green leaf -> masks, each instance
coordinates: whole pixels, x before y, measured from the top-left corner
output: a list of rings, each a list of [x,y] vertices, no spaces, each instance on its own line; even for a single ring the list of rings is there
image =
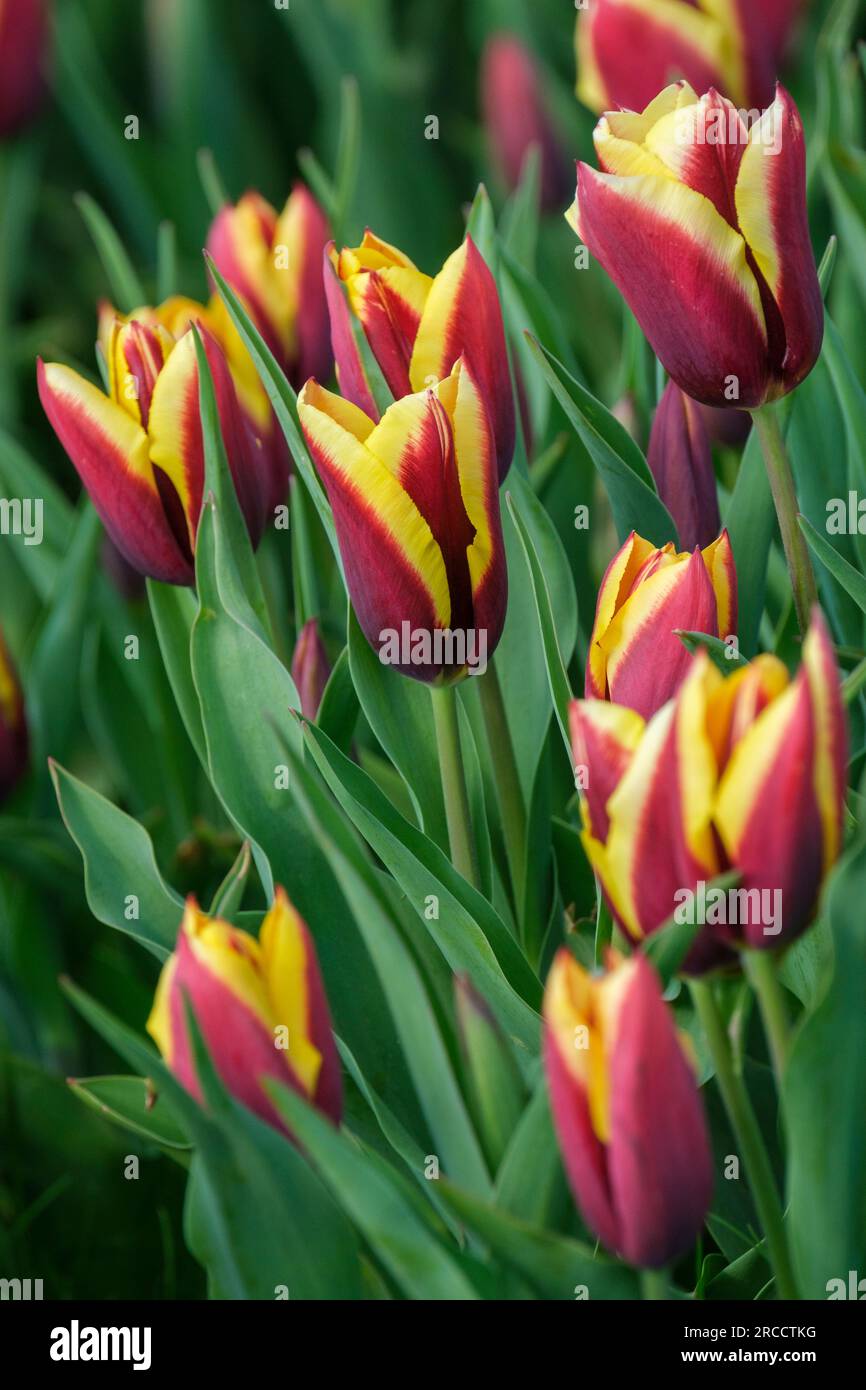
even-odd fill
[[[384,667],[370,646],[350,607],[348,627],[348,646],[351,675],[360,705],[373,732],[387,755],[406,782],[418,822],[427,835],[445,850],[449,843],[430,694],[427,686]]]
[[[485,185],[481,183],[478,187],[470,209],[466,230],[480,252],[495,277],[498,267],[498,247],[495,220],[491,202]]]
[[[603,1257],[595,1257],[591,1249],[573,1240],[530,1225],[443,1182],[441,1196],[470,1229],[486,1244],[496,1257],[528,1281],[542,1298],[552,1300],[571,1300],[588,1296],[591,1301],[614,1299],[635,1299],[639,1297],[638,1277],[632,1270]]]
[[[136,1076],[115,1075],[86,1078],[72,1078],[67,1082],[73,1093],[98,1112],[122,1128],[141,1136],[169,1151],[186,1151],[192,1148],[184,1130],[173,1113],[169,1101],[162,1095],[157,1095],[143,1078]]]
[[[190,590],[179,586],[163,584],[148,578],[147,591],[151,612],[164,665],[176,704],[191,742],[202,764],[206,765],[206,747],[200,707],[192,675],[190,660],[190,646],[192,629],[197,611],[196,598]]]
[[[183,900],[164,881],[157,866],[150,836],[138,823],[52,761],[50,769],[61,814],[68,830],[80,851],[84,862],[86,895],[89,907],[98,920],[136,939],[162,960],[174,949],[183,911]]]
[[[417,1300],[473,1300],[478,1294],[444,1245],[430,1232],[384,1164],[377,1163],[353,1145],[298,1096],[280,1085],[265,1083],[274,1102],[331,1189],[397,1283],[408,1297]]]
[[[707,634],[693,631],[673,630],[688,651],[694,653],[702,649],[706,650],[715,666],[726,676],[739,667],[744,667],[749,664],[746,658],[727,646],[724,640]]]
[[[85,193],[78,193],[75,201],[94,242],[107,278],[115,307],[124,315],[148,302],[143,287],[119,237],[109,219],[92,197]]]
[[[796,1037],[783,1082],[783,1104],[789,1143],[788,1172],[789,1230],[801,1290],[804,1298],[827,1299],[830,1279],[847,1281],[849,1270],[866,1270],[866,1187],[862,1181],[866,1165],[866,1053],[862,1037],[863,1000],[866,995],[866,920],[862,911],[866,889],[866,848],[862,843],[847,854],[833,875],[826,902],[835,958],[832,982],[818,1007],[806,1019]]]
[[[862,611],[866,614],[866,578],[837,552],[832,545],[820,535],[805,517],[799,516],[799,523],[811,549],[842,587],[854,600]]]
[[[465,977],[457,977],[455,984],[458,1023],[465,1056],[471,1095],[486,1153],[492,1167],[496,1171],[516,1128],[527,1101],[526,1088],[512,1048],[483,1000]]]
[[[556,1227],[571,1202],[552,1119],[546,1076],[542,1075],[514,1133],[496,1176],[495,1205],[512,1216],[540,1227]]]
[[[559,645],[547,581],[525,521],[510,492],[506,496],[508,509],[518,534],[528,570],[540,630],[549,689],[557,722],[565,744],[569,761],[572,757],[569,727],[569,704],[573,696]]]
[[[656,546],[678,541],[676,528],[670,515],[658,496],[650,470],[639,448],[626,430],[600,402],[568,372],[564,365],[543,346],[530,336],[529,343],[556,397],[589,453],[608,494],[619,538],[623,543],[633,529]]]
[[[249,876],[252,861],[249,841],[244,841],[233,864],[213,898],[208,915],[212,917],[218,917],[233,922],[240,906]]]
[[[679,971],[696,939],[705,928],[705,924],[699,920],[692,922],[678,922],[674,914],[669,920],[645,939],[641,947],[643,953],[652,963],[666,988]],[[736,871],[716,877],[707,886],[707,893],[716,890],[726,893],[740,882],[740,876]],[[699,919],[700,914],[695,912],[695,918]]]
[[[402,818],[363,771],[343,756],[315,726],[305,726],[305,743],[329,787],[351,819],[403,888],[424,924],[454,972],[466,972],[494,1010],[506,1031],[516,1037],[532,1054],[537,1050],[539,1023],[532,1006],[540,1003],[540,985],[514,940],[490,904],[458,874],[440,848]],[[430,896],[436,897],[435,913],[431,913]]]
[[[767,565],[776,525],[775,511],[757,432],[752,430],[741,461],[736,482],[723,519],[730,536],[738,577],[738,634],[741,649],[748,659],[757,651],[760,622],[765,603]]]
[[[355,733],[360,707],[351,673],[348,647],[343,647],[332,670],[321,699],[316,722],[342,751],[348,754]]]

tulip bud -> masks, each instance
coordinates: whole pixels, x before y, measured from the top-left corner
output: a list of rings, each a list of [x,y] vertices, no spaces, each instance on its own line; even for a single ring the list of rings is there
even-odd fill
[[[673,77],[684,79],[700,91],[712,86],[740,105],[763,108],[772,99],[773,81],[803,0],[733,0],[720,6],[716,0],[595,0],[578,14],[575,39],[578,77],[577,94],[586,105],[597,112],[619,108],[641,111]]]
[[[795,939],[813,921],[823,884],[840,853],[847,763],[846,723],[834,653],[824,620],[817,609],[803,648],[803,665],[793,681],[777,657],[766,655],[724,677],[703,651],[694,657],[676,697],[645,722],[631,710],[589,699],[572,703],[571,726],[575,765],[582,770],[584,847],[617,922],[637,941],[675,918],[702,926],[683,969],[695,974],[732,960],[731,947],[772,948]],[[733,872],[738,884],[711,904],[705,891],[714,878]]]
[[[43,98],[45,86],[43,68],[48,36],[48,20],[46,0],[0,0],[0,139],[13,134],[28,122],[36,112]]]
[[[339,1125],[342,1107],[340,1067],[327,1002],[310,932],[280,887],[262,924],[258,939],[220,919],[201,913],[192,897],[188,900],[175,951],[163,967],[147,1026],[170,1070],[198,1101],[202,1100],[186,1019],[186,1002],[191,1008],[218,1076],[231,1095],[269,1124],[285,1131],[284,1125],[262,1086],[263,1078],[273,1078],[291,1087]]]
[[[195,542],[204,492],[204,452],[199,406],[199,380],[195,341],[188,312],[182,319],[178,338],[165,326],[159,311],[147,310],[126,319],[114,319],[109,330],[103,310],[100,335],[109,373],[109,395],[63,364],[38,362],[38,390],[45,413],[77,471],[111,539],[129,564],[143,575],[183,586],[193,582]],[[242,511],[254,546],[261,537],[271,480],[269,463],[239,402],[234,380],[225,356],[204,321],[204,309],[197,321],[212,378],[223,441]]]
[[[298,692],[303,716],[313,722],[317,719],[319,707],[332,669],[320,633],[317,618],[311,618],[304,624],[298,637],[291,663],[291,675]]]
[[[737,583],[733,557],[727,531],[703,551],[677,554],[671,543],[659,550],[633,532],[609,565],[600,588],[586,668],[585,695],[630,707],[647,719],[674,695],[689,669],[690,655],[676,633],[681,630],[702,632],[725,639],[737,629]]]
[[[376,424],[360,409],[310,380],[297,398],[301,427],[331,503],[350,598],[363,631],[382,662],[416,679],[437,684],[484,672],[502,633],[507,601],[507,575],[500,514],[494,437],[482,391],[466,359],[459,358],[449,376],[432,388],[397,400]]]
[[[821,349],[824,319],[823,302],[809,235],[805,193],[805,146],[801,119],[791,96],[779,86],[775,100],[750,130],[733,105],[712,90],[700,100],[686,83],[675,84],[662,91],[640,115],[628,111],[608,112],[595,128],[595,144],[603,173],[579,163],[576,201],[566,218],[621,291],[670,377],[694,400],[716,407],[754,409],[793,390],[811,372]]]
[[[326,216],[304,184],[297,181],[280,215],[259,193],[248,192],[234,205],[226,205],[212,222],[206,247],[221,275],[244,300],[262,336],[296,390],[312,375],[325,380],[330,375],[332,360],[329,339],[329,321],[322,276],[322,256],[330,236]]]
[[[27,769],[29,753],[29,737],[21,688],[7,647],[0,631],[0,805],[12,794]]]
[[[611,951],[607,972],[594,978],[563,948],[558,954],[548,977],[544,1000],[544,1057],[555,1127],[570,1184],[585,1223],[606,1246],[629,1263],[642,1268],[660,1268],[689,1249],[700,1232],[711,1201],[713,1185],[712,1155],[697,1081],[651,965],[639,953],[626,961]]]
[[[495,279],[469,235],[433,279],[419,270],[405,254],[367,230],[360,246],[329,254],[334,274],[347,288],[349,307],[359,321],[391,393],[396,400],[429,387],[447,377],[462,356],[483,398],[495,439],[498,480],[502,482],[510,466],[515,444],[515,411],[502,316]],[[326,278],[331,314],[332,341],[341,392],[370,416],[372,396],[347,320],[344,301],[336,286]]]
[[[551,210],[562,202],[567,186],[564,158],[545,109],[533,60],[521,42],[512,35],[501,33],[489,38],[485,46],[481,66],[481,94],[487,135],[506,185],[512,190],[518,186],[527,152],[534,145],[539,148],[541,164],[541,205],[543,210]]]
[[[647,459],[661,498],[676,524],[681,544],[685,550],[708,547],[722,529],[710,442],[700,407],[670,381],[661,399],[652,426]]]

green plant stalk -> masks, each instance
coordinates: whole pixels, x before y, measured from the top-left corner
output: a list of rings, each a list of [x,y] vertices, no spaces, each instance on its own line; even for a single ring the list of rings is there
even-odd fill
[[[479,678],[481,702],[509,862],[515,907],[520,917],[524,901],[526,881],[527,820],[522,790],[501,687],[495,665],[490,663],[484,675]]]
[[[772,402],[750,412],[758,434],[778,520],[792,587],[799,628],[803,636],[808,631],[813,606],[817,601],[817,589],[808,546],[798,523],[799,508],[791,465],[775,408]]]
[[[783,990],[778,978],[774,953],[770,951],[748,950],[743,952],[743,961],[746,974],[757,998],[777,1080],[781,1084],[790,1049],[790,1021]]]
[[[480,884],[460,742],[456,689],[452,686],[430,687],[452,864],[474,887],[479,888]]]
[[[669,1301],[669,1284],[666,1270],[663,1268],[659,1270],[645,1269],[640,1272],[641,1287],[643,1299],[647,1301]]]
[[[775,1275],[777,1293],[780,1299],[799,1299],[785,1230],[782,1210],[766,1148],[744,1082],[734,1067],[728,1036],[710,985],[702,981],[689,981],[691,995],[708,1042],[724,1104],[742,1154],[750,1187],[765,1236],[771,1265]]]

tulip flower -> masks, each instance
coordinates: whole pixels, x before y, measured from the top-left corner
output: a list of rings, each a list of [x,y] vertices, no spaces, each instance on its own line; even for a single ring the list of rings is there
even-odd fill
[[[762,108],[772,99],[773,83],[802,0],[726,0],[721,6],[717,0],[595,0],[579,14],[576,28],[577,94],[595,112],[617,108],[642,110],[672,77],[682,77],[701,91],[713,86],[742,107]]]
[[[335,276],[346,287],[350,309],[357,317],[394,399],[417,393],[446,377],[462,356],[482,394],[494,433],[499,482],[503,481],[512,461],[515,438],[515,414],[502,316],[495,280],[469,234],[434,278],[422,273],[404,253],[367,230],[359,248],[330,249],[330,264],[324,267],[334,353],[341,393],[376,420],[377,411],[352,332],[351,319]]]
[[[700,100],[687,83],[677,83],[663,90],[640,115],[624,111],[607,113],[595,128],[595,144],[603,173],[579,163],[576,201],[566,217],[626,298],[667,372],[686,394],[705,405],[752,410],[793,390],[812,371],[823,339],[823,304],[809,235],[805,195],[805,150],[801,120],[792,99],[783,88],[750,131],[731,103],[712,90]]]
[[[727,871],[738,875],[738,885],[706,911],[704,926],[685,968],[694,974],[720,962],[733,944],[766,950],[797,938],[814,918],[823,884],[840,852],[847,757],[846,725],[834,652],[824,621],[817,608],[804,646],[802,666],[793,680],[777,657],[766,655],[724,677],[703,652],[697,654],[677,696],[646,722],[635,711],[591,700],[572,703],[571,728],[575,764],[583,770],[583,843],[617,921],[634,939],[641,939],[701,900],[701,887]]]
[[[186,1007],[190,1006],[218,1076],[233,1097],[274,1127],[286,1130],[262,1085],[263,1078],[275,1078],[303,1096],[338,1125],[343,1102],[340,1069],[326,997],[310,932],[280,887],[262,924],[258,940],[227,922],[201,913],[193,898],[188,899],[175,951],[163,967],[147,1026],[170,1070],[196,1099],[202,1100],[187,1024]]]
[[[663,395],[654,418],[648,449],[647,461],[656,483],[659,495],[675,522],[681,543],[686,550],[708,547],[720,532],[721,522],[710,440],[701,407],[682,392],[674,382],[670,382]]]
[[[497,164],[508,187],[512,190],[518,186],[527,152],[534,144],[540,151],[541,205],[545,211],[560,205],[566,184],[564,158],[543,103],[538,76],[532,58],[522,43],[512,35],[500,33],[489,38],[485,46],[481,66],[481,91],[485,128]]]
[[[280,214],[256,192],[246,192],[236,204],[223,207],[212,223],[206,247],[220,273],[243,299],[262,336],[295,389],[311,376],[327,379],[332,365],[329,337],[329,319],[322,278],[322,256],[330,234],[324,212],[304,185],[297,182]]]
[[[737,630],[737,579],[729,537],[726,530],[704,550],[678,554],[671,542],[659,550],[633,532],[611,561],[600,587],[586,668],[585,696],[633,708],[647,719],[674,695],[688,671],[691,657],[676,632],[696,631],[724,639]]]
[[[0,0],[0,139],[13,134],[33,117],[41,102],[45,88],[43,65],[48,36],[47,0]]]
[[[297,640],[291,663],[291,674],[299,695],[302,715],[312,721],[316,720],[319,708],[331,671],[330,665],[316,618],[311,618],[303,626]]]
[[[107,354],[109,395],[65,365],[38,361],[39,396],[50,423],[78,472],[112,540],[128,562],[143,575],[184,586],[194,581],[194,549],[204,489],[204,456],[199,407],[199,378],[193,330],[188,327],[177,340],[162,324],[136,320],[114,322]],[[229,464],[253,544],[261,537],[269,471],[239,404],[229,365],[214,338],[202,324],[199,328],[213,381],[218,412]]]
[[[26,771],[29,753],[29,737],[21,688],[8,649],[0,631],[0,805],[9,797]]]
[[[459,358],[449,375],[434,387],[395,401],[377,424],[359,408],[310,380],[297,399],[301,426],[331,503],[349,593],[361,627],[382,662],[424,682],[451,683],[471,670],[482,673],[500,637],[506,611],[507,577],[499,507],[494,436],[483,392],[467,360]]]
[[[555,1127],[571,1188],[586,1225],[609,1248],[635,1267],[658,1269],[687,1251],[697,1238],[709,1208],[713,1187],[712,1155],[697,1080],[652,966],[639,953],[627,960],[611,951],[605,975],[594,978],[561,948],[550,971],[544,997],[544,1057]]]
[[[254,450],[266,475],[263,481],[265,517],[271,517],[278,506],[285,502],[290,469],[290,460],[286,443],[252,359],[219,296],[214,294],[206,306],[185,296],[175,295],[155,306],[140,306],[126,315],[120,314],[110,303],[103,301],[99,307],[98,344],[107,363],[115,320],[125,323],[136,321],[156,329],[164,329],[175,339],[179,339],[194,323],[203,326],[219,345],[228,363],[236,393],[257,446]]]

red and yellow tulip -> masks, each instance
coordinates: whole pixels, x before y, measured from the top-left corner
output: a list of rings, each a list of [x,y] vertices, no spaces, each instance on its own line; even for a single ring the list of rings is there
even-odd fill
[[[634,710],[593,700],[575,701],[571,710],[572,752],[582,774],[583,843],[616,919],[633,938],[640,939],[664,925],[684,903],[684,894],[731,870],[739,880],[728,919],[710,916],[686,966],[695,972],[720,962],[731,943],[766,949],[795,939],[813,920],[823,883],[840,852],[847,759],[846,724],[833,648],[822,616],[816,609],[797,676],[793,680],[776,656],[764,655],[724,677],[704,653],[697,653],[677,696],[646,722]]]
[[[485,128],[494,159],[508,188],[512,190],[518,186],[526,156],[532,145],[537,146],[540,156],[540,195],[542,209],[547,210],[559,206],[566,192],[567,166],[544,103],[538,74],[531,54],[515,35],[497,32],[486,41],[481,64],[481,94]]]
[[[681,543],[686,550],[709,547],[722,529],[710,439],[704,414],[709,408],[701,406],[683,393],[675,382],[668,382],[654,417],[647,454],[647,461],[660,497],[674,520]]]
[[[611,951],[605,975],[594,978],[562,948],[549,973],[544,1000],[544,1056],[554,1122],[569,1181],[585,1223],[600,1240],[629,1263],[644,1268],[660,1268],[690,1248],[700,1232],[710,1204],[713,1186],[712,1155],[696,1078],[652,966],[639,953],[626,961]]]
[[[496,284],[483,258],[469,234],[434,278],[425,274],[400,250],[366,230],[361,246],[330,252],[331,267],[326,266],[325,277],[338,379],[342,394],[376,420],[378,413],[353,335],[351,319],[338,280],[346,287],[349,307],[359,321],[392,395],[398,400],[442,381],[462,356],[483,398],[493,427],[499,480],[503,480],[511,463],[515,439],[515,416],[503,322]]]
[[[357,406],[310,381],[297,400],[301,426],[332,506],[349,593],[363,632],[382,661],[419,680],[437,683],[456,679],[490,659],[501,634],[507,602],[507,577],[499,505],[495,442],[484,394],[467,360],[459,358],[448,376],[434,387],[397,400],[376,423]]]
[[[29,738],[21,687],[3,636],[0,631],[0,805],[12,793],[26,771],[29,754]]]
[[[611,561],[600,587],[586,666],[585,696],[626,706],[649,718],[676,693],[690,666],[690,656],[676,632],[696,631],[724,639],[737,630],[737,578],[729,537],[725,531],[703,551],[677,553],[671,542],[660,550],[633,532]]]
[[[311,376],[326,380],[330,374],[332,361],[329,336],[329,320],[322,277],[322,257],[330,236],[327,218],[305,185],[297,182],[280,214],[258,192],[245,193],[236,204],[226,205],[216,216],[208,234],[207,249],[220,273],[243,299],[262,336],[296,390]]]
[[[48,38],[48,0],[0,0],[0,138],[13,134],[29,121],[38,109],[44,93],[45,85],[43,70]]]
[[[630,111],[610,112],[600,120],[594,135],[601,172],[579,163],[576,199],[566,218],[624,295],[670,377],[691,397],[712,407],[753,409],[794,389],[812,371],[823,339],[823,304],[809,234],[805,194],[805,150],[802,123],[794,102],[783,88],[750,131],[732,104],[712,91],[699,99],[687,83],[677,83],[663,90],[640,115]]]
[[[199,409],[199,381],[192,318],[198,322],[213,381],[222,434],[238,497],[254,545],[261,537],[272,486],[271,464],[261,441],[255,437],[239,401],[234,379],[222,349],[207,327],[205,311],[187,301],[170,301],[171,311],[142,310],[142,316],[113,320],[109,331],[104,313],[101,326],[109,381],[108,395],[66,365],[38,362],[38,386],[41,403],[59,439],[78,472],[112,540],[129,563],[142,574],[176,585],[192,584],[194,577],[193,557],[204,488],[204,455]],[[166,322],[178,329],[177,338]]]
[[[772,98],[773,83],[802,0],[593,0],[578,16],[575,36],[579,99],[596,112],[618,108],[640,110],[672,77],[683,78],[701,91],[713,86],[740,106],[763,108]]]
[[[173,1074],[192,1095],[202,1099],[184,1010],[188,1002],[220,1080],[233,1097],[276,1128],[285,1129],[261,1083],[271,1077],[293,1088],[338,1125],[342,1107],[342,1088],[339,1061],[323,985],[309,929],[280,888],[262,924],[258,940],[227,922],[202,913],[192,898],[187,902],[176,950],[163,967],[147,1028]]]

